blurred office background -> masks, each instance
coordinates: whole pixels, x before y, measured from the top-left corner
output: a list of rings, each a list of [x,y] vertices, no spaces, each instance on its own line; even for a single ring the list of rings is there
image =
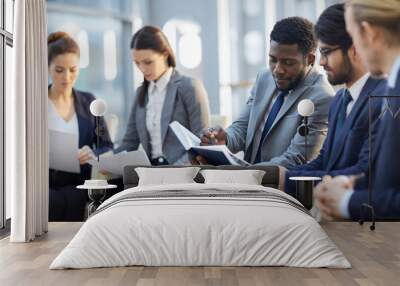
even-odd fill
[[[47,0],[48,28],[49,33],[59,30],[69,32],[79,43],[81,50],[81,71],[76,88],[86,90],[107,101],[109,108],[106,121],[111,124],[114,142],[118,144],[123,136],[136,89],[143,80],[140,74],[132,62],[129,45],[132,34],[144,25],[156,25],[162,28],[168,37],[177,57],[178,70],[186,74],[199,78],[203,81],[208,93],[213,124],[227,125],[237,117],[247,98],[258,71],[266,66],[269,37],[269,33],[277,20],[290,16],[303,16],[314,22],[322,11],[328,6],[342,0]],[[4,186],[4,131],[6,124],[4,120],[5,98],[11,94],[11,87],[13,36],[13,20],[15,0],[0,0],[0,116],[1,120],[0,129],[0,230],[10,215],[10,194],[6,193]]]
[[[143,80],[140,73],[133,65],[129,45],[132,34],[144,25],[158,25],[166,33],[177,57],[177,68],[184,73],[201,79],[206,87],[209,97],[213,123],[225,125],[237,117],[259,70],[266,66],[267,54],[269,41],[268,36],[275,22],[282,18],[296,15],[305,17],[314,22],[323,9],[330,5],[341,1],[328,0],[153,0],[48,0],[48,33],[60,30],[67,31],[77,40],[81,48],[81,73],[77,83],[77,88],[93,92],[96,96],[105,99],[109,106],[109,120],[117,122],[114,134],[117,145],[123,135],[136,89]]]
[[[60,30],[69,32],[78,42],[81,48],[81,73],[77,83],[77,88],[93,92],[96,96],[105,99],[109,106],[109,115],[117,118],[118,123],[115,129],[115,140],[117,145],[124,133],[135,91],[143,79],[134,66],[131,57],[129,45],[132,34],[141,27],[148,24],[160,26],[168,37],[177,57],[177,68],[184,73],[202,79],[208,92],[213,123],[227,125],[237,116],[245,102],[258,71],[266,65],[269,40],[268,36],[275,22],[282,18],[295,15],[305,17],[314,22],[323,9],[332,4],[340,1],[328,0],[153,0],[48,0],[48,33]]]

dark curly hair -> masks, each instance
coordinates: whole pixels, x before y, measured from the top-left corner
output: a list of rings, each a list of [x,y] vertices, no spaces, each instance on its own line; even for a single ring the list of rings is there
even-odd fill
[[[340,46],[343,51],[347,51],[353,44],[352,39],[348,33],[346,29],[344,14],[345,11],[344,4],[336,4],[331,6],[324,10],[318,19],[314,29],[316,37],[321,41],[326,44],[331,45],[336,45]]]
[[[281,20],[277,22],[274,26],[272,31],[270,34],[270,39],[280,44],[289,44],[287,45],[297,44],[299,48],[303,55],[306,55],[316,50],[316,41],[315,36],[313,30],[313,24],[308,20],[304,18],[300,17],[290,17]]]

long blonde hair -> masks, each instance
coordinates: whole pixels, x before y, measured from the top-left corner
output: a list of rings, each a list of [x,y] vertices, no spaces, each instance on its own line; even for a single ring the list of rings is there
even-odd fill
[[[354,19],[357,24],[361,25],[362,22],[367,22],[372,25],[380,26],[386,31],[385,35],[388,43],[400,43],[400,0],[348,0],[346,3],[346,7],[351,7]]]

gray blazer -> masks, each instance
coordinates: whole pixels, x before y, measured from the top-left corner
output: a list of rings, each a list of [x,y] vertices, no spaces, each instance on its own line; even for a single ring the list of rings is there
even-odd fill
[[[170,164],[188,163],[186,151],[178,140],[173,132],[169,127],[170,123],[176,120],[196,135],[200,136],[202,129],[209,127],[210,114],[209,113],[208,96],[201,81],[179,74],[175,69],[167,86],[167,92],[162,111],[161,122],[161,129],[162,147],[163,153]],[[151,150],[150,137],[146,127],[146,108],[147,102],[142,108],[137,102],[135,98],[125,134],[121,145],[115,152],[125,150],[129,151],[136,150],[141,143],[146,153],[150,158]],[[139,94],[141,87],[139,87],[136,94]]]
[[[283,105],[278,114],[276,119],[268,133],[262,142],[261,157],[262,164],[274,164],[284,166],[286,168],[305,163],[305,142],[304,138],[298,134],[297,130],[301,123],[302,119],[297,110],[297,106],[300,101],[304,99],[309,99],[315,104],[315,111],[309,119],[309,123],[312,130],[308,136],[308,148],[307,150],[308,160],[312,159],[317,156],[325,137],[322,130],[326,130],[329,107],[331,100],[333,99],[334,91],[326,79],[313,68],[312,68],[308,74],[286,98]],[[276,88],[271,72],[264,70],[259,73],[244,110],[240,116],[227,130],[227,145],[230,150],[235,153],[243,150],[247,161],[253,163],[258,149],[259,143],[254,140],[256,132],[264,122],[265,111],[272,99],[275,92]]]

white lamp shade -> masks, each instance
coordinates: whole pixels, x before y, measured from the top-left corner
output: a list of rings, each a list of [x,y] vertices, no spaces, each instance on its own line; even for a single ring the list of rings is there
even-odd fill
[[[303,99],[305,100],[301,100],[298,105],[297,108],[299,114],[304,117],[307,117],[313,114],[314,110],[314,106],[313,102],[309,99]]]
[[[90,105],[90,112],[95,116],[104,116],[107,110],[107,105],[105,101],[101,99],[97,99],[93,101],[92,101]]]

